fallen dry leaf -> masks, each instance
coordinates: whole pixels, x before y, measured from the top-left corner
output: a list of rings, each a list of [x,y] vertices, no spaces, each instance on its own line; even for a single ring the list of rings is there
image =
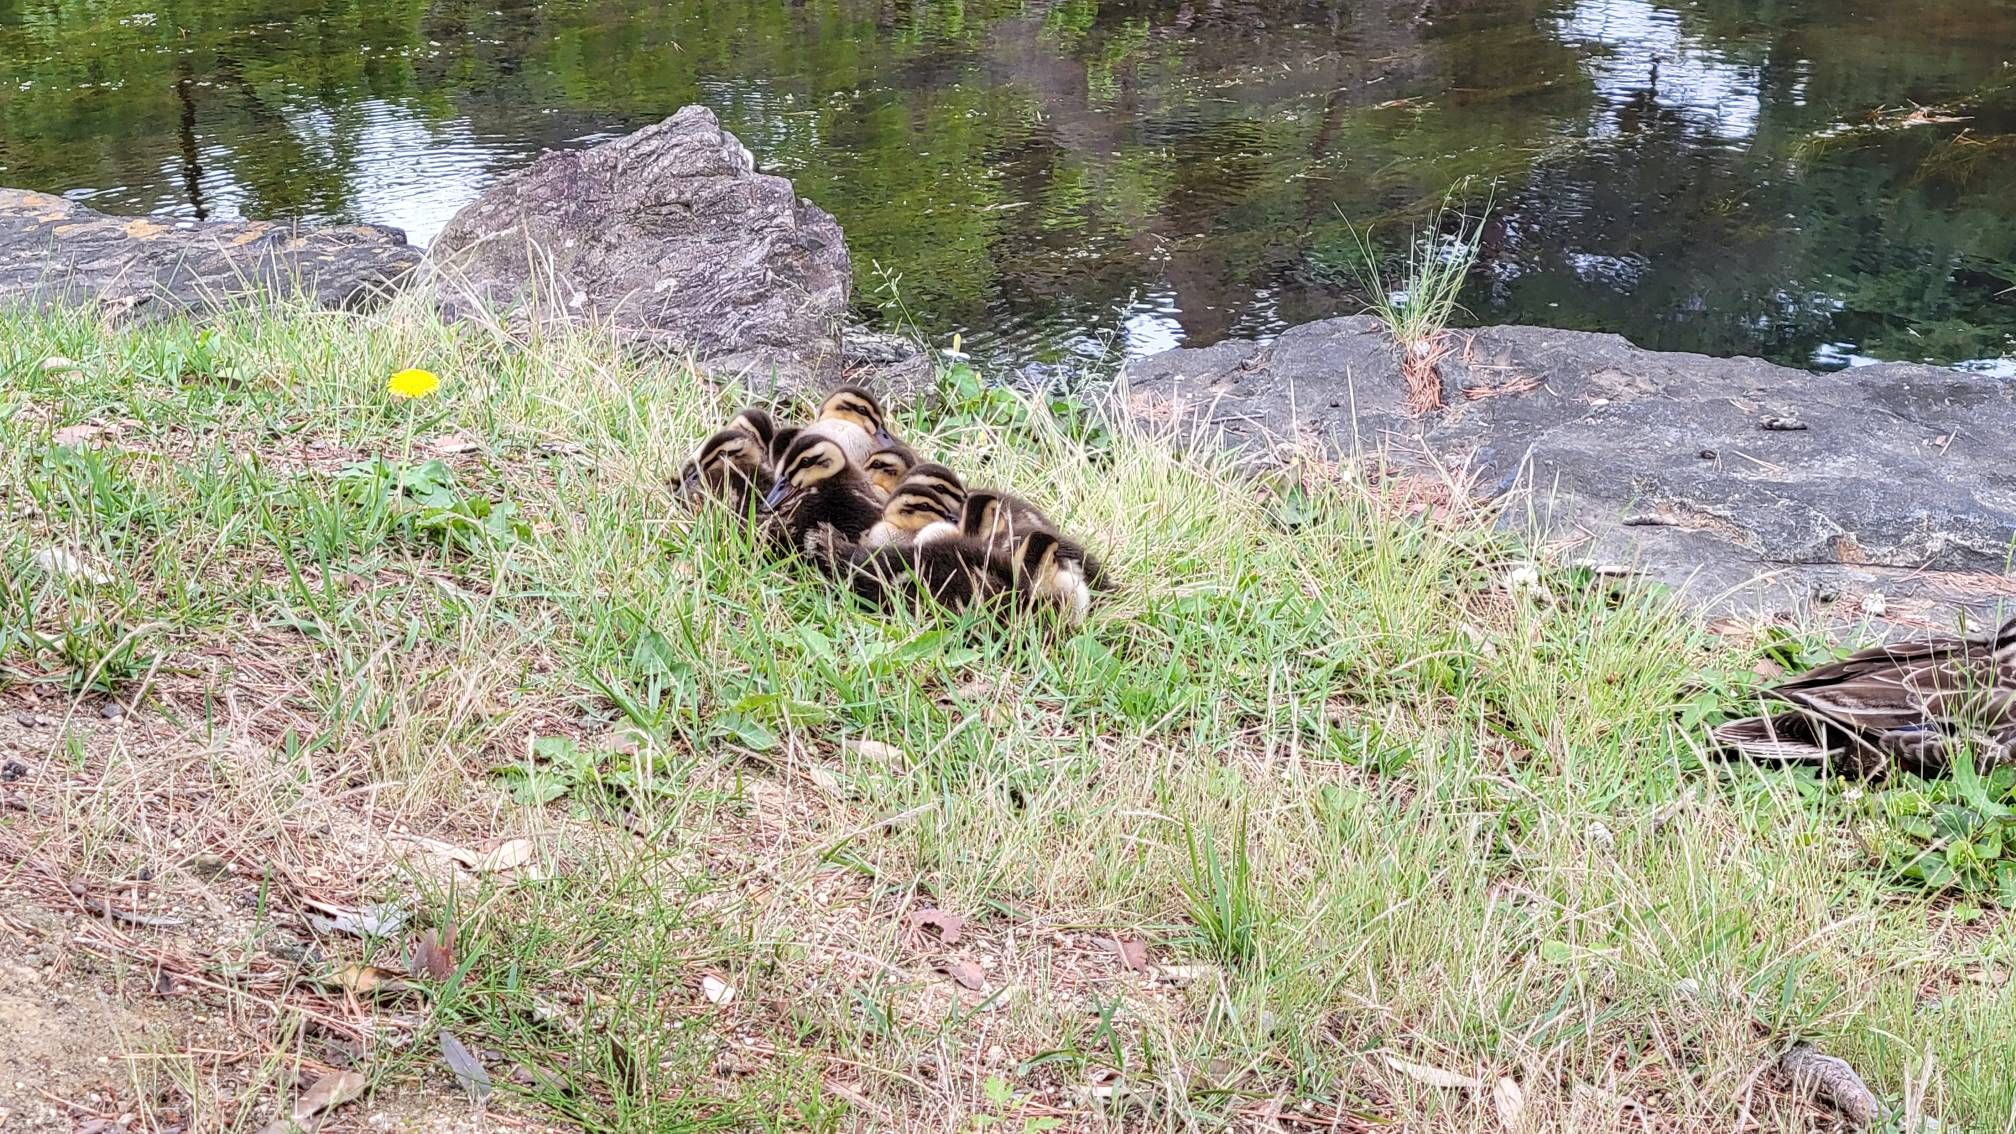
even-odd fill
[[[438,1037],[444,1060],[458,1082],[474,1101],[480,1102],[487,1097],[491,1090],[491,1079],[478,1058],[456,1037],[446,1030],[441,1030]]]
[[[1151,966],[1150,971],[1156,979],[1179,985],[1201,980],[1217,980],[1222,972],[1217,966],[1205,964]]]
[[[276,1119],[261,1130],[260,1134],[290,1134],[294,1131],[307,1128],[315,1117],[326,1111],[358,1098],[369,1083],[363,1074],[353,1071],[338,1071],[322,1077],[296,1099],[286,1116]]]
[[[453,949],[455,931],[453,923],[423,931],[414,942],[412,953],[412,970],[438,982],[445,982],[453,976],[456,968]]]
[[[841,742],[842,749],[853,753],[866,760],[899,765],[908,763],[907,753],[901,748],[871,739],[846,739]]]
[[[450,456],[479,451],[483,448],[483,441],[468,434],[457,432],[437,437],[427,444],[434,454],[440,456]]]
[[[368,964],[353,963],[341,967],[324,980],[325,984],[342,989],[357,996],[396,992],[410,987],[404,973]]]
[[[726,1005],[734,999],[736,993],[734,987],[721,977],[714,974],[704,974],[700,981],[700,988],[705,998],[710,1002],[717,1005]]]
[[[98,441],[108,436],[112,432],[107,426],[95,423],[81,423],[68,426],[55,430],[52,436],[52,441],[59,446],[76,446]]]
[[[1774,680],[1784,675],[1786,671],[1784,666],[1770,659],[1760,659],[1752,668],[1752,673],[1765,680]]]
[[[1440,1088],[1471,1090],[1479,1089],[1482,1085],[1481,1080],[1427,1065],[1409,1062],[1389,1055],[1384,1057],[1384,1061],[1389,1068],[1421,1083]]]
[[[52,576],[81,579],[93,585],[105,585],[115,581],[113,576],[88,564],[74,552],[58,547],[51,547],[37,551],[31,558],[31,563],[40,570]]]
[[[1096,936],[1092,938],[1094,944],[1107,951],[1117,955],[1126,969],[1130,971],[1144,971],[1147,967],[1147,943],[1142,939],[1123,937],[1102,937]]]
[[[934,930],[945,945],[958,944],[967,921],[964,917],[935,908],[924,908],[909,913],[905,918],[905,923],[915,931]]]
[[[1509,1134],[1517,1134],[1525,1128],[1524,1116],[1526,1101],[1523,1089],[1517,1081],[1509,1077],[1500,1077],[1492,1089],[1493,1101],[1500,1123]]]
[[[359,938],[396,936],[405,926],[408,916],[407,911],[396,905],[379,905],[356,909],[334,906],[304,898],[305,903],[320,913],[308,912],[304,918],[312,930],[323,935],[338,933]]]
[[[805,767],[805,774],[815,787],[831,797],[844,800],[854,795],[846,778],[822,765],[810,764]]]
[[[984,987],[984,974],[977,964],[969,960],[961,960],[947,963],[939,966],[937,971],[947,976],[960,986],[969,990],[978,991]]]
[[[489,873],[515,869],[523,866],[536,856],[537,842],[529,838],[514,838],[501,841],[486,851],[478,851],[438,840],[414,838],[413,841],[476,872]]]

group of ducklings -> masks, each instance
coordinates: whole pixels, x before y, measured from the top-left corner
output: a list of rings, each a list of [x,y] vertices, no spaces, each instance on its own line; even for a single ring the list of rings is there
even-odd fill
[[[764,409],[747,406],[704,442],[682,471],[680,494],[695,507],[722,506],[758,520],[773,543],[809,559],[864,599],[886,609],[927,599],[955,611],[988,604],[1003,611],[1049,611],[1072,623],[1083,620],[1104,577],[1098,562],[1029,501],[997,489],[970,489],[958,474],[941,463],[920,462],[915,452],[890,432],[881,402],[863,388],[845,385],[828,394],[813,420],[802,426],[778,425]]]

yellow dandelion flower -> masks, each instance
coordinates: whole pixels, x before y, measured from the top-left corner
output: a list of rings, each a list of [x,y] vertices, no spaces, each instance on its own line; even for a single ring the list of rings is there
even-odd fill
[[[390,376],[387,387],[392,395],[402,398],[419,398],[435,392],[440,387],[440,379],[432,372],[424,369],[408,368],[397,372]]]

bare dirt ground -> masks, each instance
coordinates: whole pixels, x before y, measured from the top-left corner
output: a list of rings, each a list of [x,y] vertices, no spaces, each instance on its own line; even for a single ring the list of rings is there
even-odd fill
[[[0,804],[18,820],[0,835],[0,856],[14,866],[0,892],[0,1122],[0,1130],[189,1131],[262,1128],[279,1103],[328,1073],[358,1062],[382,1021],[339,983],[356,942],[315,933],[277,907],[276,898],[298,904],[384,882],[395,865],[394,815],[373,812],[366,792],[346,806],[310,794],[276,809],[269,755],[247,735],[205,737],[153,714],[14,695],[0,704]],[[475,1106],[444,1070],[435,1078],[412,1076],[326,1118],[322,1130],[427,1131],[545,1129],[503,1112]],[[337,985],[316,979],[333,970]]]

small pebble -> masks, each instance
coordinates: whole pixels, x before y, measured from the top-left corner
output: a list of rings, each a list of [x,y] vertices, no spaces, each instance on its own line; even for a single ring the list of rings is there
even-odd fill
[[[122,705],[116,701],[108,701],[101,707],[100,714],[106,720],[117,720],[123,717],[125,711]]]
[[[1883,617],[1887,612],[1887,600],[1881,592],[1871,592],[1861,597],[1860,605],[1862,612],[1866,615],[1872,617]]]
[[[0,768],[0,782],[15,782],[27,776],[30,770],[25,764],[15,760],[7,760]]]
[[[36,727],[39,722],[36,714],[29,712],[23,711],[14,713],[14,718],[17,723],[25,727]]]
[[[1716,450],[1710,449],[1701,449],[1698,454],[1699,459],[1706,460],[1714,460],[1718,458],[1718,454]]]

